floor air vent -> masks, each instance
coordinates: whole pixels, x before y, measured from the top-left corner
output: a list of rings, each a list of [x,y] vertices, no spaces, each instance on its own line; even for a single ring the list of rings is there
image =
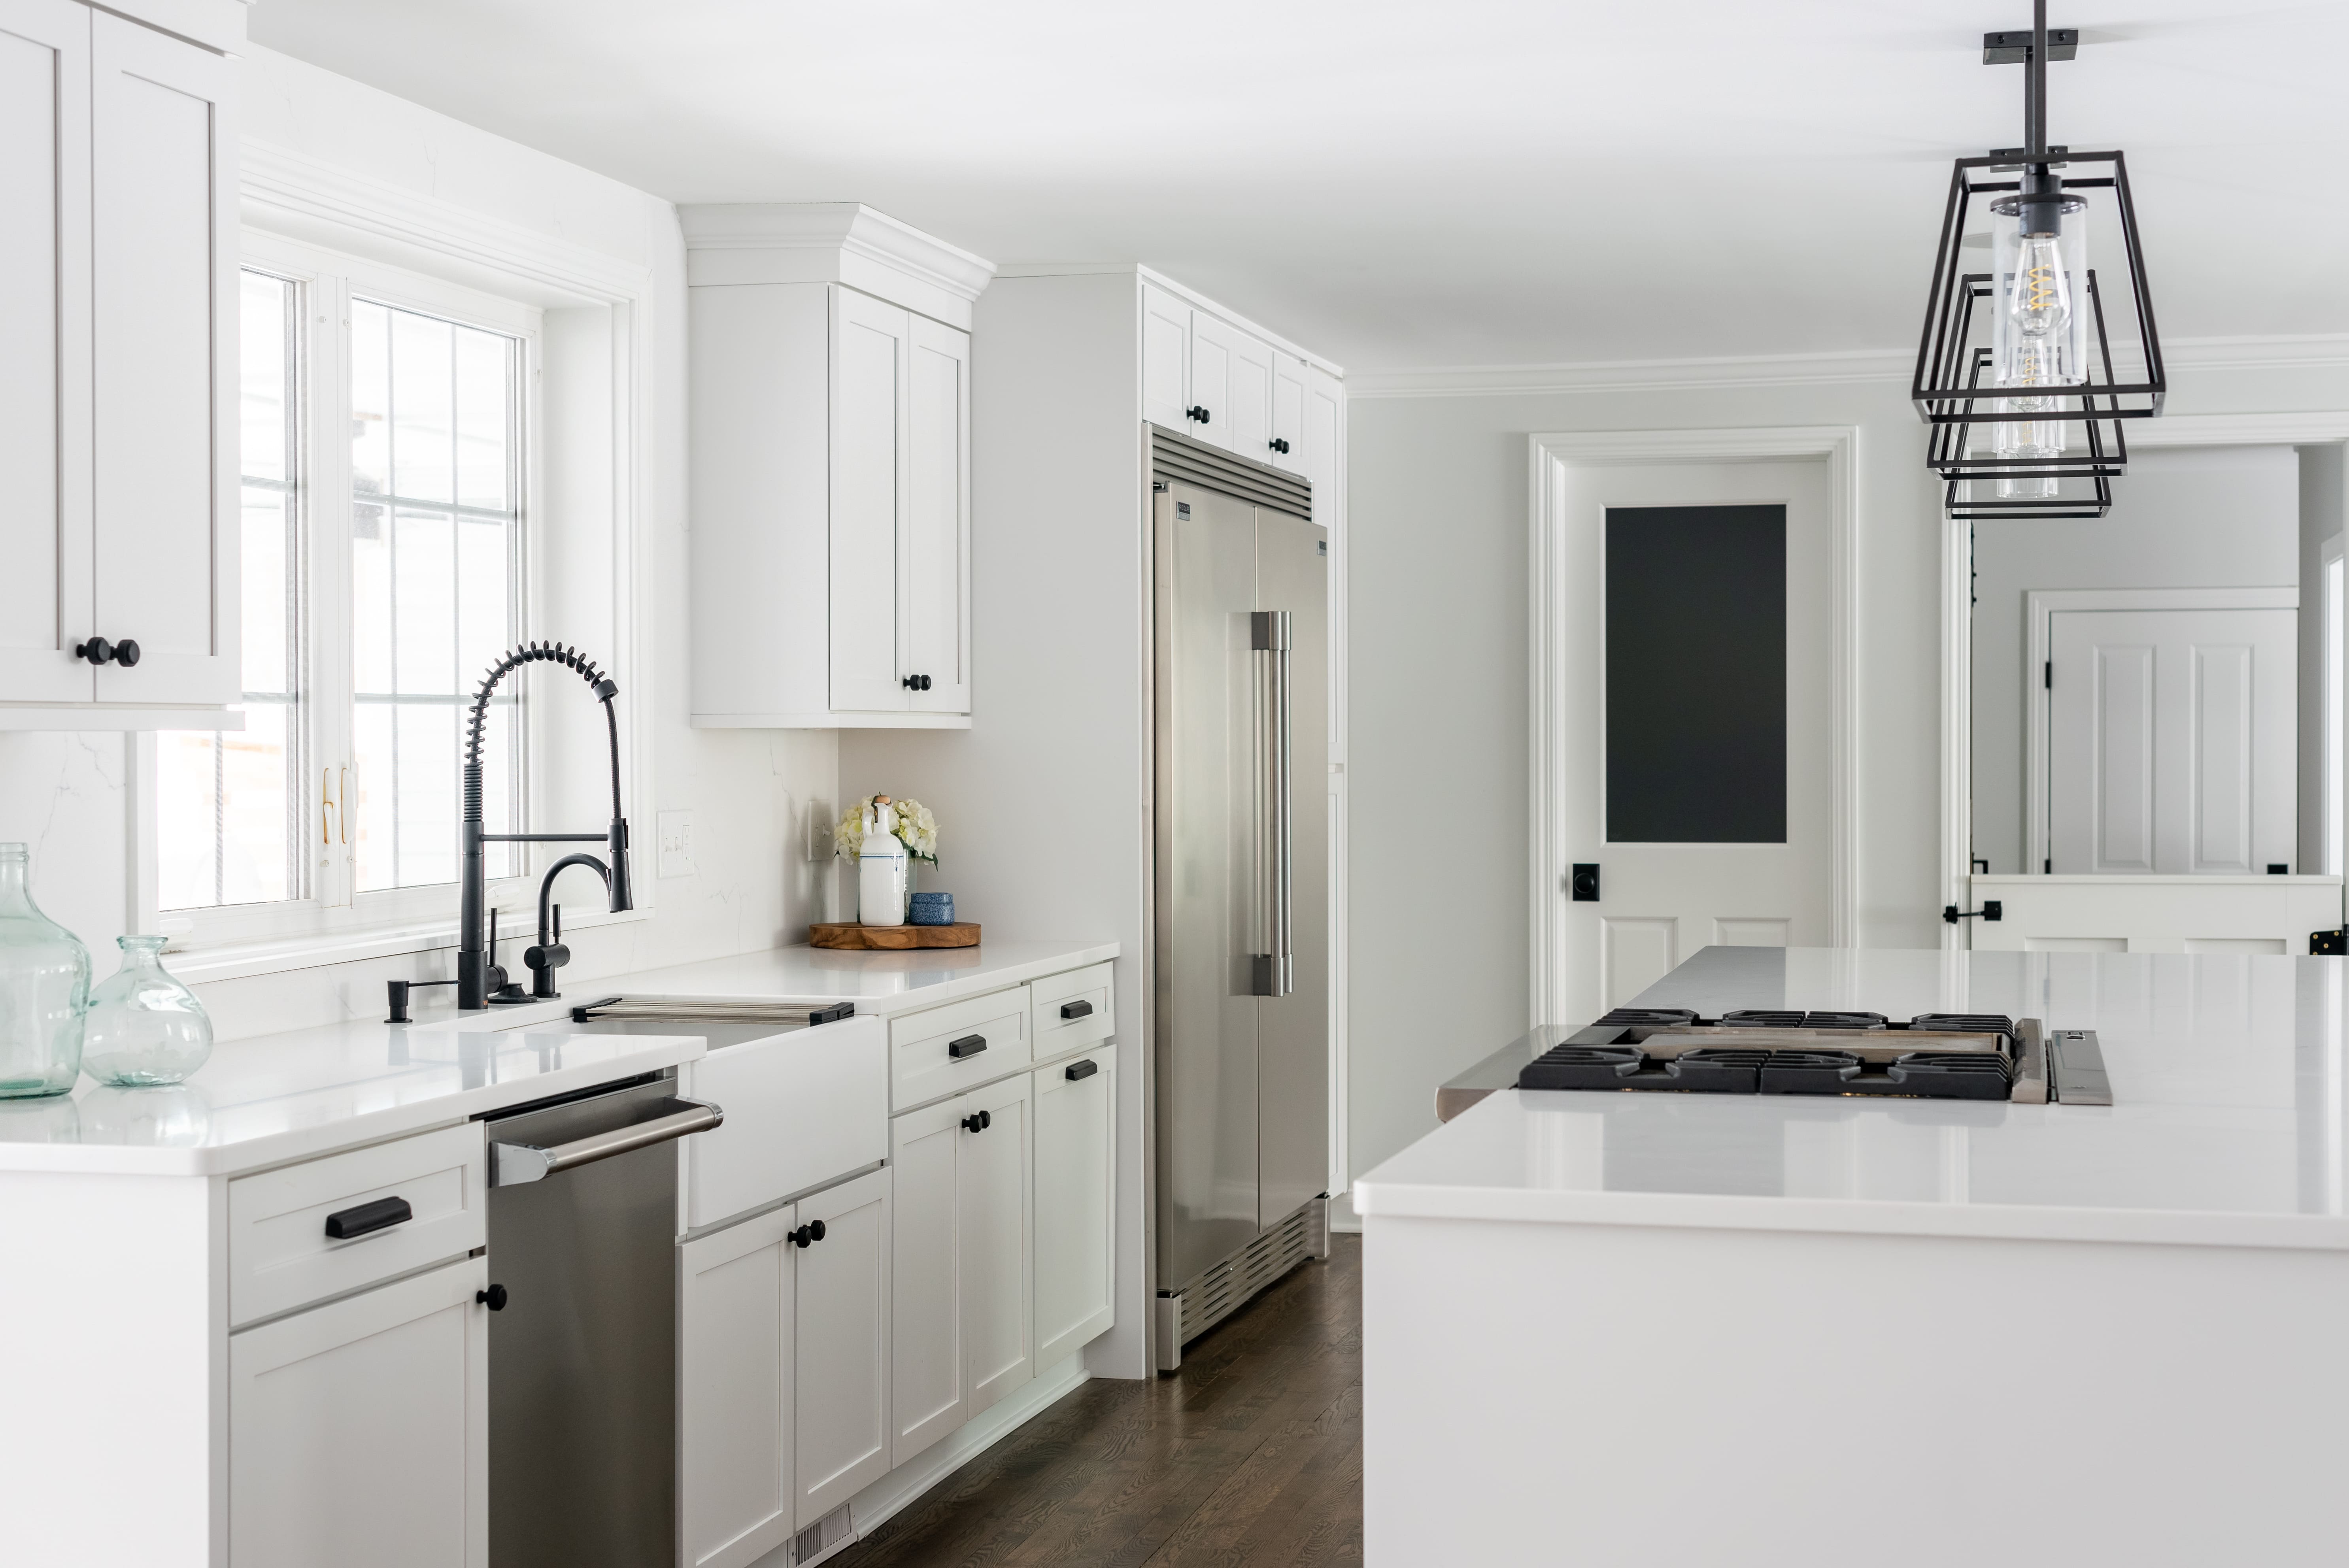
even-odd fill
[[[1182,1348],[1212,1328],[1302,1262],[1329,1255],[1328,1199],[1318,1196],[1234,1253],[1185,1282],[1179,1290],[1161,1293],[1160,1371],[1179,1367]]]

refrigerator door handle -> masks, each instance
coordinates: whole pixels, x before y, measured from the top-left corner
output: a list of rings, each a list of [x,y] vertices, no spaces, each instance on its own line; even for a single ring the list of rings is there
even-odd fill
[[[1251,645],[1258,655],[1259,752],[1262,790],[1257,838],[1262,886],[1262,933],[1268,951],[1254,954],[1255,995],[1284,997],[1294,991],[1292,881],[1293,841],[1291,726],[1291,616],[1288,611],[1259,611],[1251,613]]]

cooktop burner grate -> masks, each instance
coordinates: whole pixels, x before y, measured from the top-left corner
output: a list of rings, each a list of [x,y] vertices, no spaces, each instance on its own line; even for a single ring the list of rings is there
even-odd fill
[[[1690,1009],[1619,1008],[1520,1068],[1517,1088],[1537,1089],[1856,1096],[2002,1100],[2011,1098],[2022,1034],[2012,1019],[1994,1015],[1925,1014],[1899,1025],[1878,1014],[1855,1011],[1734,1010],[1709,1022]],[[1780,1030],[1802,1032],[1783,1047],[1762,1046],[1755,1037]],[[1911,1050],[1899,1049],[1904,1033],[1930,1036]],[[1708,1036],[1732,1043],[1699,1045]]]

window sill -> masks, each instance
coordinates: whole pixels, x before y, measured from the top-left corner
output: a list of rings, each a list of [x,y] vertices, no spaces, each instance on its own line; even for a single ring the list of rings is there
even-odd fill
[[[199,985],[381,958],[402,956],[457,948],[460,935],[453,917],[440,920],[343,933],[234,944],[210,944],[166,950],[166,963],[171,974],[187,985]],[[650,910],[640,908],[616,913],[607,911],[568,913],[562,923],[566,933],[647,919]],[[534,913],[501,909],[501,947],[530,937]],[[519,923],[509,925],[506,916],[520,915]]]

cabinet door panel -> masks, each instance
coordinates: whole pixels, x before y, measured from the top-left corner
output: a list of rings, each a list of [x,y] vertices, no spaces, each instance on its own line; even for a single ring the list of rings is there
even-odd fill
[[[928,678],[928,688],[907,694],[915,711],[968,712],[968,335],[917,316],[912,318],[909,356],[909,490],[900,561],[900,665],[906,674]]]
[[[1298,357],[1275,351],[1273,361],[1273,381],[1271,412],[1271,442],[1265,460],[1290,473],[1306,472],[1306,418],[1308,366]]]
[[[965,1114],[986,1112],[989,1122],[984,1130],[962,1134],[958,1201],[963,1336],[968,1415],[974,1416],[1022,1386],[1033,1373],[1030,1351],[1030,1075],[1025,1073],[964,1096]]]
[[[891,1377],[893,1409],[891,1465],[902,1464],[967,1420],[957,1244],[957,1161],[964,1133],[965,1100],[957,1099],[893,1119],[891,1142],[894,1171]]]
[[[899,632],[900,518],[907,490],[909,458],[903,437],[908,423],[907,350],[911,319],[906,312],[846,288],[833,287],[831,513],[829,521],[830,696],[835,709],[877,711],[905,710],[909,695],[900,684]]]
[[[1343,389],[1337,378],[1316,367],[1307,366],[1302,472],[1312,486],[1314,521],[1337,535],[1341,522],[1343,479]]]
[[[1222,438],[1235,454],[1258,462],[1270,463],[1276,456],[1270,446],[1274,380],[1274,351],[1265,343],[1247,334],[1226,328],[1229,335],[1230,378],[1228,419],[1220,411],[1216,418],[1226,425]]]
[[[1145,284],[1142,289],[1142,396],[1144,419],[1173,429],[1191,432],[1195,428],[1185,412],[1190,405],[1188,377],[1190,356],[1190,308],[1162,290]]]
[[[1230,330],[1203,311],[1191,312],[1190,356],[1190,406],[1201,409],[1205,419],[1187,419],[1180,428],[1197,438],[1230,449],[1233,335]]]
[[[240,697],[236,423],[235,133],[228,102],[233,67],[222,57],[100,12],[93,20],[92,154],[95,635],[139,642],[142,655],[135,669],[111,663],[96,673],[99,701],[229,704]]]
[[[804,1530],[891,1469],[889,1433],[890,1171],[885,1168],[802,1200],[797,1207],[801,1223],[823,1222],[824,1239],[799,1251],[797,1260],[796,1420],[797,1528]]]
[[[787,1206],[684,1244],[679,1250],[679,1440],[681,1562],[690,1568],[740,1568],[780,1546],[796,1531],[796,1475],[794,1466],[794,1243],[795,1209]]]
[[[89,9],[73,0],[0,0],[0,701],[88,702],[95,691],[93,671],[70,652],[88,633],[90,616],[88,363]]]
[[[483,1568],[487,1562],[486,1310],[473,1297],[488,1283],[486,1260],[471,1258],[233,1336],[229,1341],[229,1564],[237,1568],[413,1568],[424,1564]]]
[[[1034,1073],[1034,1339],[1036,1366],[1048,1367],[1113,1325],[1114,1047],[1103,1047],[1063,1065]]]

